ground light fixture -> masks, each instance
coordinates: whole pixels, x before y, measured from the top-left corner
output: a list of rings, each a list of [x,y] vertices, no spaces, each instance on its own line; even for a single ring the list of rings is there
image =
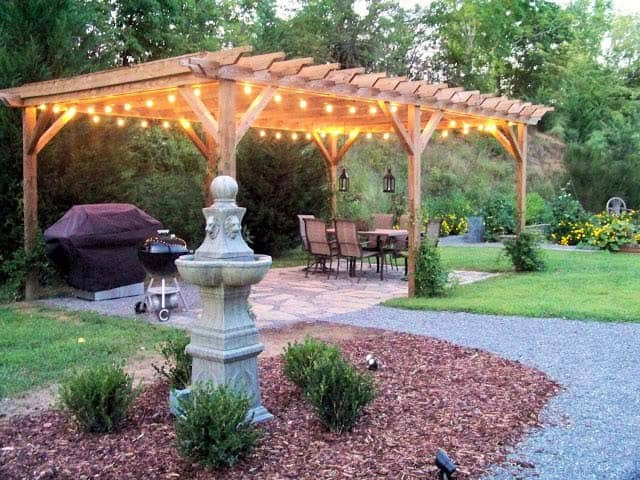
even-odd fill
[[[383,178],[383,192],[386,193],[394,193],[395,191],[395,178],[392,173],[390,167],[388,167],[386,173]]]
[[[368,370],[374,371],[378,369],[378,362],[374,355],[370,353],[366,355],[366,361]]]
[[[348,192],[349,188],[349,177],[345,167],[344,169],[343,167],[341,174],[339,178],[339,191],[342,192]]]
[[[436,453],[435,464],[440,470],[439,475],[440,480],[452,480],[457,468],[452,460],[443,449],[438,449]]]

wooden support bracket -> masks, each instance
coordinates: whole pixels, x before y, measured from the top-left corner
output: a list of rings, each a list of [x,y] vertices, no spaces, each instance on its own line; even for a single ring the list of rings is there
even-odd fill
[[[236,129],[236,147],[256,119],[268,104],[278,89],[273,86],[267,86],[256,96],[245,113],[242,118],[238,123]]]
[[[185,87],[180,87],[178,90],[183,98],[190,107],[196,116],[202,124],[202,126],[219,144],[219,127],[218,122],[201,99],[197,96],[195,94],[191,88]]]
[[[51,124],[38,138],[35,133],[31,140],[31,150],[27,153],[38,155],[43,149],[76,114],[74,108],[66,111]],[[36,133],[39,128],[44,128],[44,124],[40,126],[40,119],[38,119],[38,123],[36,125]]]

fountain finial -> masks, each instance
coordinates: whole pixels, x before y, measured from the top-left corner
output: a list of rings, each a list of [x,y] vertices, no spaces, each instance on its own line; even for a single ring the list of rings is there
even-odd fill
[[[235,179],[229,176],[217,176],[212,182],[210,186],[210,192],[214,200],[214,204],[219,202],[224,203],[235,203],[236,198],[238,191],[238,185]]]

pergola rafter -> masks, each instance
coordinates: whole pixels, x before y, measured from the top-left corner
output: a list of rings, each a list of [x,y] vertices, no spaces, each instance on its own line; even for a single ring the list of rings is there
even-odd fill
[[[37,230],[37,155],[65,125],[80,114],[92,116],[97,123],[101,117],[115,117],[119,127],[138,118],[144,127],[149,120],[178,123],[207,162],[207,185],[216,172],[235,176],[237,145],[250,128],[291,132],[292,139],[303,133],[315,142],[328,164],[332,212],[335,214],[337,171],[340,161],[362,133],[395,133],[407,154],[409,166],[410,265],[409,292],[413,293],[415,249],[417,245],[420,207],[420,157],[436,130],[462,128],[465,134],[473,128],[491,133],[515,160],[518,201],[519,231],[524,225],[524,203],[526,185],[527,125],[534,125],[552,108],[447,85],[390,76],[383,72],[367,72],[362,68],[341,69],[337,63],[315,64],[312,58],[286,59],[283,51],[250,56],[251,48],[244,46],[215,52],[202,52],[63,79],[34,83],[0,91],[0,100],[11,108],[23,108],[25,249],[33,249]],[[202,137],[193,128],[193,122],[201,124]],[[27,287],[27,297],[32,298],[32,288]],[[347,136],[338,149],[340,136]]]

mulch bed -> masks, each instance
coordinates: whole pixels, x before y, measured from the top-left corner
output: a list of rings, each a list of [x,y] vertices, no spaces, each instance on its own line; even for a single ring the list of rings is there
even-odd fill
[[[539,422],[539,413],[551,396],[558,392],[560,386],[541,372],[478,350],[459,347],[434,339],[403,334],[382,333],[340,343],[343,351],[357,365],[363,366],[365,354],[373,351],[382,365],[375,375],[379,394],[352,432],[340,435],[327,432],[317,420],[298,389],[284,378],[278,356],[260,361],[263,403],[276,418],[264,426],[266,433],[257,449],[232,469],[222,473],[202,469],[179,457],[174,446],[175,434],[167,403],[168,389],[166,384],[159,382],[147,387],[132,410],[122,430],[115,434],[99,435],[79,433],[71,421],[58,411],[49,411],[0,425],[0,478],[74,479],[95,478],[105,479],[182,478],[209,479],[336,479],[357,478],[422,479],[437,478],[433,461],[437,447],[444,448],[459,466],[460,479],[477,478],[493,464],[503,462],[509,447]]]

